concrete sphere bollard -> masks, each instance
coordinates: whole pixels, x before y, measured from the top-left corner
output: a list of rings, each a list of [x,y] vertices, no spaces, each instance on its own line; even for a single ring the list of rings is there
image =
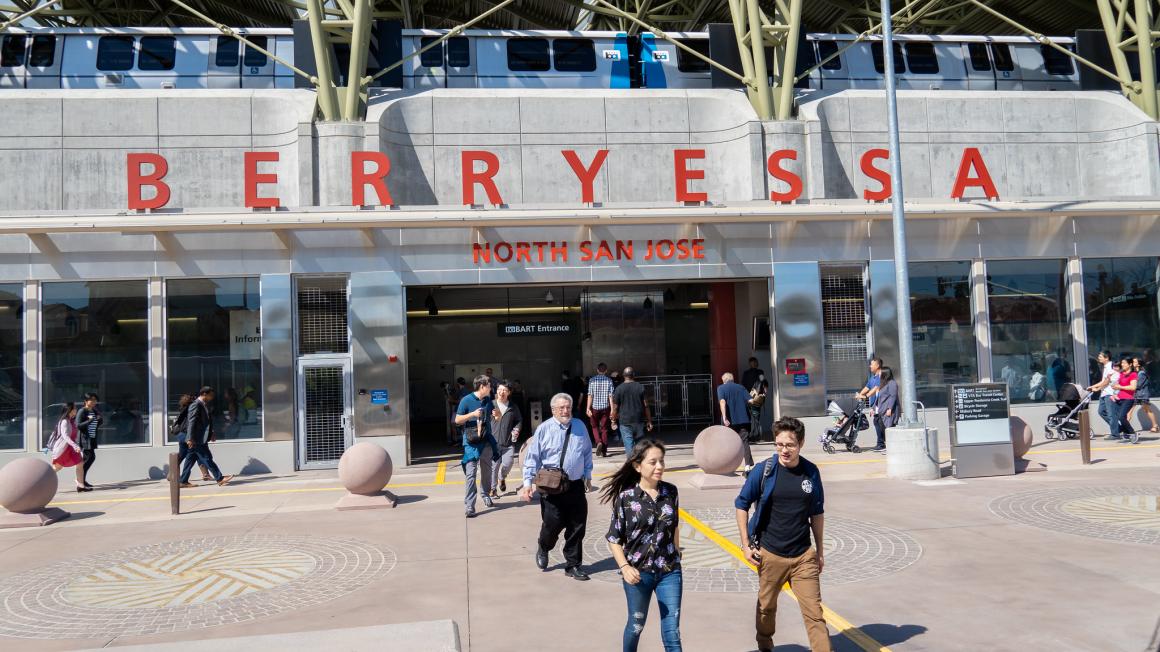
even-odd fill
[[[51,465],[43,459],[32,457],[14,459],[0,469],[0,505],[12,513],[33,514],[42,511],[55,495],[58,487],[57,476]]]
[[[389,453],[379,445],[368,442],[360,442],[351,447],[341,456],[338,467],[339,479],[350,493],[361,495],[373,495],[382,491],[392,476],[393,466]]]
[[[695,439],[693,451],[695,461],[705,474],[729,474],[734,472],[744,457],[743,446],[739,435],[735,431],[725,426],[715,425],[702,430]]]
[[[1010,435],[1013,447],[1014,459],[1021,459],[1030,449],[1033,443],[1034,436],[1031,427],[1022,418],[1014,416],[1010,418]]]

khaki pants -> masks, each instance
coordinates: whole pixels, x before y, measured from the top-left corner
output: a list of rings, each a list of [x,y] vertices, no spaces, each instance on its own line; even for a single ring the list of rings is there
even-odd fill
[[[812,548],[797,558],[784,558],[762,549],[759,570],[759,588],[756,615],[757,644],[760,649],[773,649],[773,638],[776,628],[777,599],[783,586],[787,581],[797,597],[812,652],[831,652],[828,630],[822,612],[820,589],[820,571],[815,550]]]

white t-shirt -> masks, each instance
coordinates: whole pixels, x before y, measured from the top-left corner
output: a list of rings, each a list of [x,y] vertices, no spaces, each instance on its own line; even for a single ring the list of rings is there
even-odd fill
[[[1104,380],[1108,381],[1108,383],[1101,391],[1100,398],[1114,396],[1118,392],[1112,387],[1118,380],[1119,373],[1114,370],[1111,362],[1110,361],[1104,364],[1103,374]]]

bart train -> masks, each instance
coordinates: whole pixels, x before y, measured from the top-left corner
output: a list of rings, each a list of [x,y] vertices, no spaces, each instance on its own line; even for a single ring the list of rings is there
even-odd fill
[[[289,88],[309,85],[280,62],[211,28],[12,28],[0,40],[0,88],[135,89],[192,88]],[[452,87],[477,88],[705,88],[737,84],[732,79],[713,71],[707,63],[652,34],[630,35],[620,32],[514,31],[470,30],[408,60],[393,74],[383,76],[375,85],[413,89]],[[1080,73],[1070,57],[1029,37],[939,36],[899,35],[895,44],[895,70],[900,88],[932,90],[1064,90],[1080,88]],[[829,58],[796,84],[800,92],[883,86],[883,42],[869,38],[830,58],[855,38],[847,35],[810,34],[798,45],[798,74]],[[371,74],[435,41],[444,31],[377,29],[367,73]],[[301,29],[238,29],[247,39],[300,68],[315,70],[308,33]],[[736,41],[710,38],[710,32],[673,34],[679,42],[716,60],[737,60]],[[349,54],[340,47],[335,49],[335,74],[341,84]],[[1052,41],[1074,51],[1074,38],[1058,37]]]

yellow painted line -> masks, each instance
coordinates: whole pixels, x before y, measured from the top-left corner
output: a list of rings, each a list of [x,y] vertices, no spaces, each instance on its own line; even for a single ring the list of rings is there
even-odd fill
[[[1109,451],[1114,450],[1119,451],[1160,448],[1160,444],[1138,444],[1134,445],[1126,444],[1121,444],[1112,446],[1095,446],[1091,447],[1090,451]],[[1028,455],[1048,454],[1069,453],[1077,453],[1081,452],[1081,448],[1069,448],[1067,449],[1057,449],[1028,451]]]
[[[437,484],[444,484],[446,481],[447,466],[448,462],[446,460],[438,463],[437,469],[434,482]]]
[[[833,626],[842,635],[857,645],[866,652],[891,652],[889,648],[883,645],[822,603],[823,614],[827,623]],[[752,564],[746,558],[741,548],[706,524],[690,514],[683,508],[679,510],[681,519],[710,540],[739,560],[756,573],[757,568]],[[799,600],[787,583],[783,589],[793,600]]]

